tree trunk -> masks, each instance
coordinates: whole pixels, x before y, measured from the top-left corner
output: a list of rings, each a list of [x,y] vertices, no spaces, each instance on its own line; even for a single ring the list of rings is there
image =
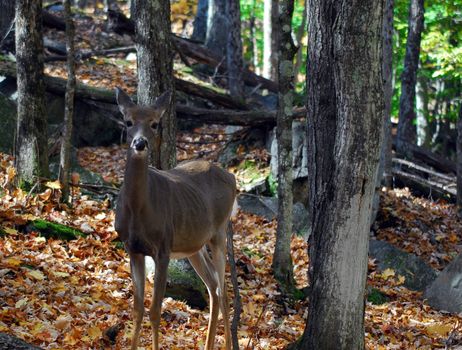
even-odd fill
[[[428,84],[426,76],[420,76],[417,78],[416,91],[416,123],[417,145],[429,148],[430,144],[428,121],[427,119],[429,114],[428,111]]]
[[[153,105],[157,97],[162,93],[168,90],[172,91],[172,97],[169,108],[165,112],[158,130],[151,160],[153,165],[161,169],[173,168],[176,163],[176,119],[175,110],[172,43],[171,42],[170,4],[169,0],[133,0],[135,23],[135,37],[137,52],[138,80],[138,105]]]
[[[384,106],[382,138],[379,167],[377,172],[376,185],[372,210],[371,221],[371,225],[374,223],[380,206],[380,197],[382,185],[391,188],[393,179],[392,170],[392,150],[391,117],[391,113],[393,90],[393,66],[392,62],[393,52],[393,30],[394,0],[385,0],[385,7],[383,21],[383,51],[382,74],[384,89]]]
[[[457,199],[458,217],[462,220],[462,101],[459,106],[459,113],[457,127],[458,134],[457,139]]]
[[[279,84],[278,103],[277,122],[276,133],[278,149],[278,220],[275,249],[273,257],[273,270],[275,278],[279,283],[283,292],[287,294],[293,292],[295,286],[290,246],[292,233],[293,219],[292,167],[293,163],[292,148],[292,116],[294,84],[294,69],[293,60],[296,50],[292,37],[292,29],[291,24],[294,7],[294,0],[279,1],[279,19],[278,28],[282,29],[279,34],[279,46],[278,50],[279,64],[277,72]]]
[[[279,47],[278,42],[278,0],[264,0],[264,6],[263,33],[264,37],[263,60],[263,70],[262,75],[266,78],[275,81],[277,80],[277,71],[278,59],[277,55]]]
[[[70,0],[65,0],[64,5],[66,21],[66,35],[67,57],[67,67],[68,77],[66,86],[65,101],[64,126],[62,137],[60,155],[59,180],[62,186],[62,201],[67,202],[69,195],[69,180],[70,158],[73,118],[75,87],[76,83],[75,72],[75,67],[74,56],[75,52],[74,41],[74,32],[75,32],[71,9]]]
[[[400,141],[406,141],[414,144],[416,140],[416,130],[413,124],[415,117],[415,97],[416,81],[419,59],[421,36],[424,25],[424,0],[411,0],[410,5],[408,25],[409,25],[408,32],[405,58],[404,63],[404,69],[401,78],[401,91],[399,111],[399,120],[397,134],[397,148],[400,153],[406,154],[407,150],[403,146],[404,144]]]
[[[311,292],[307,324],[299,349],[364,349],[364,297],[368,259],[369,222],[380,150],[380,138],[383,120],[383,84],[381,78],[383,1],[357,0],[330,0],[322,2],[310,0],[309,7],[307,82],[307,112],[309,195],[309,218],[311,222],[309,279]]]
[[[17,169],[19,182],[33,183],[35,176],[48,176],[47,126],[44,93],[43,72],[43,56],[42,23],[41,16],[42,10],[41,0],[16,0],[16,49],[18,94],[17,105],[17,126],[15,148],[15,165]]]
[[[196,14],[193,25],[193,32],[191,38],[194,40],[201,42],[205,42],[207,31],[207,17],[209,2],[209,0],[199,0],[197,5],[197,9]]]
[[[294,79],[295,83],[299,83],[299,75],[301,65],[302,67],[303,55],[303,44],[302,42],[303,36],[306,32],[307,22],[308,0],[304,0],[302,20],[300,27],[298,29],[296,37],[298,49],[296,55],[294,69]]]
[[[241,37],[240,5],[239,0],[238,0],[228,0],[226,3],[226,10],[228,21],[227,59],[228,81],[228,85],[231,96],[239,100],[244,99],[244,83],[242,78],[243,64],[242,42]]]
[[[228,20],[226,17],[226,4],[227,0],[209,0],[208,14],[207,21],[207,31],[205,45],[207,48],[220,57],[224,57],[226,54],[226,50],[228,34],[228,28],[227,26]]]
[[[2,10],[0,13],[0,48],[2,45],[3,41],[14,26],[15,2],[10,0],[0,0],[0,7]]]
[[[255,10],[256,4],[256,0],[253,0],[252,6],[252,10],[249,27],[250,25],[250,47],[249,49],[252,53],[252,62],[255,74],[260,74],[259,59],[259,55],[256,30],[256,22],[255,24],[256,19]]]

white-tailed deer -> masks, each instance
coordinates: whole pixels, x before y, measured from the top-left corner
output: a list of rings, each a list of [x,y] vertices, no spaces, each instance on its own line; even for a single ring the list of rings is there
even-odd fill
[[[124,244],[129,255],[134,289],[134,329],[131,348],[136,350],[139,339],[140,329],[144,312],[145,264],[145,256],[151,256],[155,262],[154,292],[149,314],[152,327],[153,339],[152,344],[154,350],[159,348],[158,332],[161,314],[161,306],[165,291],[167,278],[167,270],[170,259],[187,258],[207,287],[210,298],[210,315],[205,350],[213,349],[217,326],[218,314],[221,309],[224,321],[226,349],[231,350],[231,341],[228,304],[225,281],[226,247],[226,231],[236,197],[236,185],[234,176],[226,171],[205,161],[193,161],[184,163],[171,170],[163,171],[148,166],[150,150],[155,129],[159,123],[170,101],[171,93],[167,92],[160,96],[152,107],[140,107],[133,103],[129,96],[120,89],[116,89],[116,95],[118,104],[127,125],[129,147],[124,179],[117,203],[115,222],[115,228]],[[210,249],[211,257],[206,247]]]

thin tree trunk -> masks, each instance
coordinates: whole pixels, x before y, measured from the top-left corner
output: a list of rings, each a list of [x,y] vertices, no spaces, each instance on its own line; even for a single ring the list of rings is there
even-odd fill
[[[304,33],[306,33],[307,19],[308,5],[307,7],[308,1],[309,0],[304,0],[304,7],[301,24],[297,32],[296,39],[296,44],[298,47],[297,53],[295,58],[294,75],[294,79],[295,83],[299,82],[299,76],[300,67],[302,66],[303,56],[303,45],[302,41]]]
[[[207,30],[207,17],[209,2],[209,0],[199,0],[197,5],[197,9],[196,14],[193,25],[193,32],[191,38],[197,41],[204,42],[206,38]]]
[[[226,10],[228,21],[227,59],[228,81],[228,86],[232,97],[242,100],[244,96],[244,83],[242,78],[243,64],[242,42],[241,35],[240,6],[239,0],[227,0],[226,6]]]
[[[0,14],[0,48],[2,45],[3,41],[9,33],[14,27],[15,4],[15,2],[10,0],[0,0],[0,7],[2,10]]]
[[[405,57],[404,64],[404,70],[401,76],[401,90],[399,114],[399,120],[397,134],[397,147],[399,152],[407,155],[407,150],[402,146],[405,144],[400,141],[405,141],[415,143],[416,139],[416,129],[413,123],[415,116],[415,99],[416,81],[419,59],[421,36],[424,25],[424,0],[411,0],[410,4],[408,26],[409,24]]]
[[[293,60],[296,50],[292,37],[291,23],[294,7],[294,0],[279,1],[279,19],[278,28],[281,28],[278,53],[279,58],[278,75],[279,87],[277,121],[276,133],[278,149],[278,219],[275,248],[273,258],[273,269],[274,275],[284,293],[289,294],[293,292],[295,285],[293,274],[293,267],[290,248],[293,220],[292,166],[293,162],[292,147],[292,117],[294,82],[294,71]]]
[[[68,77],[66,86],[65,101],[64,126],[60,152],[60,157],[59,180],[62,186],[62,201],[67,202],[69,195],[69,178],[70,160],[71,144],[74,102],[75,88],[76,84],[74,54],[75,54],[74,39],[74,25],[71,11],[70,0],[65,0],[64,5],[66,21],[66,37],[67,59],[67,67]]]
[[[17,78],[18,95],[17,104],[17,126],[15,148],[15,164],[20,182],[32,183],[37,176],[48,176],[47,125],[45,105],[45,93],[43,79],[43,52],[42,29],[42,20],[41,16],[42,10],[41,0],[16,0],[16,44]]]
[[[260,74],[259,64],[258,47],[256,33],[256,25],[255,20],[256,22],[255,12],[256,0],[253,0],[252,7],[251,17],[249,22],[250,40],[250,47],[249,49],[252,53],[252,62],[255,74]]]
[[[135,27],[138,73],[138,105],[153,105],[157,97],[162,93],[169,90],[173,92],[169,107],[165,113],[157,133],[153,152],[152,164],[161,169],[168,169],[174,167],[176,163],[176,119],[175,110],[172,44],[171,39],[170,4],[169,0],[131,0],[134,7]]]
[[[417,76],[416,93],[416,121],[417,141],[417,145],[427,147],[429,147],[430,137],[429,139],[428,114],[428,87],[427,78],[424,76]]]
[[[228,34],[228,28],[227,26],[228,20],[226,17],[226,6],[227,0],[209,0],[208,12],[207,19],[207,32],[206,37],[205,46],[214,53],[223,58],[226,54],[226,50]]]
[[[264,38],[263,61],[263,70],[262,75],[266,78],[276,81],[277,77],[277,71],[278,59],[277,55],[279,47],[278,42],[278,0],[264,0],[264,8],[263,31]]]
[[[299,349],[345,349],[349,350],[364,349],[364,302],[368,257],[369,222],[380,150],[380,138],[383,120],[382,43],[382,25],[384,1],[356,0],[329,0],[322,2],[310,0],[309,7],[308,29],[307,92],[308,172],[309,176],[309,214],[312,230],[309,247],[310,264],[309,275],[311,292],[307,324]]]
[[[457,127],[458,134],[457,139],[457,199],[458,217],[462,220],[462,102],[460,102],[459,109],[459,113]]]

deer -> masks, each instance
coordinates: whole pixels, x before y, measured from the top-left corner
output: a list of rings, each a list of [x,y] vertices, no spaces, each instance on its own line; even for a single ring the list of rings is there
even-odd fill
[[[131,342],[131,350],[137,349],[142,321],[144,314],[145,268],[145,257],[152,257],[155,263],[153,296],[149,312],[152,331],[152,350],[159,350],[159,329],[162,303],[167,283],[167,270],[170,259],[178,259],[187,258],[207,288],[209,296],[210,316],[208,326],[205,349],[213,350],[216,336],[219,310],[223,317],[226,349],[231,350],[231,335],[229,317],[229,305],[226,290],[225,278],[226,256],[226,228],[236,207],[236,182],[233,174],[205,160],[195,160],[182,163],[170,170],[160,170],[149,165],[149,158],[157,128],[173,97],[169,90],[157,98],[152,106],[137,106],[122,89],[116,87],[116,99],[127,128],[127,141],[129,145],[123,183],[117,201],[115,213],[115,229],[122,241],[129,256],[134,293],[134,304],[133,308],[134,330]]]

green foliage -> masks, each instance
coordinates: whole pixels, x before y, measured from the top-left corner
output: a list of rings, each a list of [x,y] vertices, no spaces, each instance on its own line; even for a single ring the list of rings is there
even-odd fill
[[[85,237],[86,235],[80,231],[67,226],[55,223],[40,219],[39,219],[32,222],[28,225],[30,230],[34,230],[39,232],[43,236],[47,238],[54,238],[67,240],[71,240],[75,239],[79,237]]]
[[[425,4],[425,27],[422,36],[418,76],[427,80],[428,84],[427,95],[430,107],[441,106],[444,102],[448,107],[443,108],[435,108],[427,114],[428,121],[446,119],[453,121],[457,120],[457,111],[460,101],[462,70],[462,0],[446,0],[442,1],[428,0]],[[394,17],[394,28],[393,61],[395,82],[392,106],[392,115],[397,118],[399,113],[399,100],[401,92],[400,79],[403,69],[408,28],[409,0],[395,0]]]
[[[272,173],[270,173],[267,179],[268,184],[268,188],[271,195],[273,197],[277,196],[277,192],[278,186],[277,178],[273,178],[273,177]]]
[[[385,303],[389,301],[389,298],[377,289],[375,288],[373,288],[369,290],[369,292],[367,298],[368,301],[375,305],[380,305]]]

